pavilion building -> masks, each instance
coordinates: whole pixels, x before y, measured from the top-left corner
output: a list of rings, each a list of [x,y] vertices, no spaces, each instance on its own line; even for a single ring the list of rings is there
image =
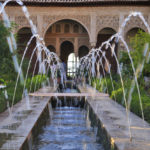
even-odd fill
[[[145,19],[150,26],[150,0],[22,0],[27,7],[31,16],[32,22],[36,25],[39,34],[45,41],[46,46],[52,51],[56,53],[63,60],[67,63],[69,56],[73,57],[69,54],[73,54],[77,57],[81,58],[89,52],[91,48],[100,46],[103,41],[107,40],[111,36],[118,31],[125,18],[129,15],[130,12],[137,11],[142,13]],[[17,40],[18,48],[23,50],[27,42],[30,38],[32,34],[29,24],[22,11],[19,5],[14,1],[9,2],[5,9],[11,21],[15,22],[17,26],[14,31],[17,35],[18,39]],[[132,17],[125,27],[123,32],[125,40],[129,43],[129,38],[135,35],[139,29],[147,32],[147,29],[144,24],[139,17]],[[28,48],[32,49],[35,45],[35,40],[33,40],[32,45]],[[122,49],[122,45],[119,44],[116,52]],[[30,56],[32,52],[30,50],[27,55]],[[0,0],[2,3],[6,0]],[[34,60],[37,58],[34,56]],[[113,64],[113,62],[109,61]]]

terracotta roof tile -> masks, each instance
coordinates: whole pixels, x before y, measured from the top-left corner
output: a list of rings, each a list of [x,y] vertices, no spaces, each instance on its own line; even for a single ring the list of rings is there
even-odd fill
[[[23,0],[21,1],[28,2],[51,2],[49,3],[53,2],[62,3],[63,2],[64,3],[68,2],[66,3],[74,2],[72,3],[76,3],[83,2],[81,3],[86,2],[84,3],[89,2],[121,2],[119,1],[126,2],[137,2],[142,1],[140,2],[145,1],[150,1],[148,0]]]
[[[48,4],[48,5],[52,5],[69,6],[76,6],[80,5],[78,6],[91,5],[118,5],[116,4],[123,5],[128,5],[132,4],[137,5],[145,5],[150,4],[150,0],[21,0],[27,5],[39,5],[44,6]],[[15,0],[12,0],[9,5],[13,4],[16,5],[16,4]],[[6,0],[0,0],[0,2],[4,2]]]
[[[54,3],[52,2],[57,3],[81,3],[92,2],[90,3],[95,2],[145,2],[143,1],[147,2],[150,0],[21,0],[24,2],[28,2],[41,3],[41,2],[44,3]],[[2,2],[6,0],[0,0]],[[11,0],[14,1],[16,0]]]

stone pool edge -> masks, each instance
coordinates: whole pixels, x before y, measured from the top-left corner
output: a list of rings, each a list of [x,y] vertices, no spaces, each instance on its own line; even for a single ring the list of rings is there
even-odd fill
[[[104,142],[102,138],[103,143],[105,148],[111,150],[150,150],[150,125],[145,121],[144,121],[140,118],[131,112],[130,113],[130,122],[131,128],[132,140],[130,140],[129,131],[129,127],[127,121],[126,112],[125,108],[120,105],[111,99],[110,100],[109,96],[96,97],[92,96],[94,97],[86,97],[86,101],[90,107],[90,108],[94,114],[95,117],[91,117],[94,118],[98,118],[94,121],[98,126],[98,132],[100,131],[99,135],[100,133],[104,138]],[[94,90],[91,86],[84,86],[78,85],[78,88],[80,92],[94,92],[92,93],[99,92]],[[109,147],[108,145],[109,142]]]
[[[112,139],[108,132],[105,128],[102,122],[96,113],[95,111],[94,113],[94,108],[90,105],[91,97],[89,98],[90,97],[86,97],[85,100],[85,106],[87,111],[88,109],[89,113],[88,115],[91,122],[91,126],[94,127],[98,128],[97,129],[97,133],[96,133],[99,139],[100,143],[104,146],[105,150],[119,150],[117,146],[113,141],[112,143]],[[84,92],[82,93],[87,92],[92,92],[94,93],[99,91],[93,91],[93,88],[89,86],[86,86],[86,89],[84,86],[78,85],[78,87],[77,87],[80,93],[81,91],[81,93]]]
[[[23,99],[18,103],[15,105],[14,106],[11,119],[8,116],[8,111],[7,109],[4,113],[0,114],[0,134],[1,134],[5,133],[6,135],[13,134],[12,138],[5,138],[7,139],[3,140],[3,144],[1,145],[0,150],[25,150],[30,149],[32,140],[32,133],[36,133],[36,129],[35,126],[38,125],[37,122],[39,123],[40,118],[42,117],[46,109],[48,113],[48,105],[51,98],[49,97],[38,97],[40,98],[34,97],[29,97],[30,101],[30,107],[29,111],[31,110],[32,110],[31,113],[27,114],[25,118],[20,120],[17,120],[16,117],[19,114],[25,111],[28,111],[27,106],[26,108],[26,103],[25,99]],[[3,128],[14,123],[18,122],[20,123],[19,126],[17,126],[15,130],[11,129],[7,128],[9,129]],[[57,90],[55,89],[50,87],[46,87],[46,88],[38,90],[41,92],[53,92]]]
[[[41,110],[40,113],[37,117],[36,121],[34,123],[32,128],[28,134],[28,135],[23,143],[19,149],[20,150],[28,150],[32,149],[33,139],[34,141],[35,136],[38,136],[40,131],[38,130],[42,129],[40,128],[46,124],[47,120],[51,114],[50,115],[49,104],[50,102],[52,97],[46,97],[44,98],[45,104]],[[52,89],[52,91],[50,92],[55,92],[56,90],[57,89]],[[41,98],[42,100],[42,97]]]

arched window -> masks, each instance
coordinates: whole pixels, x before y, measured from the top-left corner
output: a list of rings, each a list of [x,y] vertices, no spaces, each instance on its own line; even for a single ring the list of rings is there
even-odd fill
[[[52,27],[53,26],[49,27],[47,31],[48,33],[52,33]]]
[[[74,33],[78,33],[79,31],[79,27],[76,23],[73,27],[73,31]]]
[[[56,50],[54,46],[50,45],[46,47],[51,51],[49,52],[56,52]]]
[[[85,28],[83,26],[82,28],[82,33],[86,33],[87,32]]]
[[[56,33],[60,33],[61,32],[61,28],[60,24],[56,24]]]
[[[64,31],[65,33],[69,33],[70,31],[70,25],[69,24],[65,24]]]
[[[20,29],[17,34],[17,43],[19,50],[23,50],[23,52],[25,48],[27,43],[28,42],[32,35],[31,29],[28,27],[24,27]]]
[[[97,38],[96,48],[97,47],[98,49],[99,45],[100,47],[102,43],[108,40],[111,36],[115,34],[117,32],[112,28],[106,27],[99,31]],[[117,64],[116,59],[112,53],[110,47],[106,48],[106,46],[103,46],[102,49],[102,51],[105,51],[105,55],[107,59],[108,60],[110,65],[111,65],[111,71],[115,73],[117,72]],[[115,54],[117,55],[117,51],[118,47],[117,45],[119,45],[114,41],[110,42],[115,46],[114,49]],[[105,59],[104,61],[102,61],[105,70],[108,71],[108,67],[110,66],[107,66],[106,62],[105,64]],[[102,69],[100,73],[103,74],[103,73]]]
[[[108,40],[112,35],[116,33],[114,29],[110,28],[106,28],[108,27],[104,28],[103,29],[99,31],[97,38],[96,48],[97,47],[98,48],[103,42]]]
[[[126,37],[126,42],[127,42],[129,47],[132,48],[130,47],[131,45],[131,40],[134,36],[135,38],[135,36],[140,30],[144,32],[145,31],[140,28],[136,27],[131,29],[127,32],[125,39]]]
[[[32,35],[31,29],[28,27],[24,27],[20,29],[17,33],[17,48],[19,52],[19,54],[23,55],[26,48],[27,44],[30,39]],[[36,47],[36,38],[33,38],[31,42],[27,48],[26,54],[25,57],[26,58],[30,59],[31,56],[33,51]],[[37,57],[36,53],[34,53],[32,57],[31,63],[29,71],[30,72],[32,73],[35,66],[35,64]],[[38,66],[37,64],[35,71],[35,73],[38,73]]]
[[[74,56],[76,55],[73,53],[71,53],[68,57],[68,62],[67,67],[68,65],[68,70],[67,74],[70,76],[74,76],[77,68],[79,67],[79,58]]]
[[[81,58],[86,55],[88,54],[89,50],[87,46],[82,46],[79,48],[78,55],[79,53],[79,58]]]

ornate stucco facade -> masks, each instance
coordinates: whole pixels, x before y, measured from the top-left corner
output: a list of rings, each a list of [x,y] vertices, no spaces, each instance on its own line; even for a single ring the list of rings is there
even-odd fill
[[[68,20],[74,21],[81,25],[81,26],[85,28],[87,35],[88,38],[81,40],[79,40],[73,37],[65,36],[58,39],[57,37],[53,38],[53,42],[51,43],[45,43],[48,45],[53,45],[56,50],[56,54],[60,55],[60,46],[62,42],[62,40],[72,41],[76,55],[78,55],[78,50],[81,45],[85,45],[90,49],[91,47],[95,47],[98,39],[97,38],[100,31],[106,28],[110,28],[117,32],[124,19],[124,18],[128,16],[130,12],[137,11],[142,12],[145,18],[149,25],[150,25],[150,7],[147,2],[147,4],[138,5],[138,0],[137,0],[137,4],[135,0],[133,5],[127,4],[122,4],[117,5],[113,4],[108,4],[103,5],[99,4],[89,5],[80,4],[79,6],[73,5],[71,3],[66,6],[67,5],[57,5],[56,1],[54,5],[47,5],[49,4],[44,5],[43,6],[44,2],[39,5],[35,5],[36,1],[31,5],[27,3],[27,7],[29,11],[34,24],[35,24],[38,30],[39,35],[45,39],[46,34],[49,28],[59,21]],[[20,7],[16,5],[10,5],[6,7],[6,11],[9,16],[10,20],[15,22],[18,26],[15,31],[16,33],[21,29],[26,27],[30,27]],[[133,17],[130,21],[126,26],[124,30],[124,37],[126,38],[128,31],[129,31],[134,28],[141,28],[142,30],[147,31],[146,27],[144,25],[141,20],[137,17]],[[63,3],[66,4],[70,2],[68,2]],[[104,2],[106,1],[108,0],[104,0]],[[94,1],[97,2],[96,0]]]

